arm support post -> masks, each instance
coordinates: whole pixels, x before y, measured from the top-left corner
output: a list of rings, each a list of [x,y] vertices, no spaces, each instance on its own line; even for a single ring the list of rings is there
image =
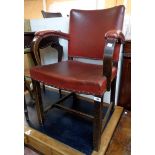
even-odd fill
[[[32,42],[31,51],[32,52],[34,56],[36,61],[35,64],[37,65],[41,65],[41,62],[39,54],[39,47],[40,43],[42,40],[51,36],[51,37],[53,36],[54,38],[54,36],[59,38],[63,38],[64,39],[69,40],[69,34],[64,33],[60,31],[57,31],[48,30],[44,31],[39,31],[35,33],[35,36]]]
[[[106,76],[107,78],[107,91],[110,91],[111,85],[112,70],[113,64],[113,56],[115,48],[116,43],[119,44],[124,43],[125,39],[125,38],[122,32],[118,30],[110,30],[112,31],[108,31],[105,35],[105,37],[106,41],[104,51],[103,66],[103,76]]]

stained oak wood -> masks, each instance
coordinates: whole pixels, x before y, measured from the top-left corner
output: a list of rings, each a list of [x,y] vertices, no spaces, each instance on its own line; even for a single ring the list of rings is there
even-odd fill
[[[124,111],[121,118],[115,131],[109,146],[107,150],[106,155],[130,155],[131,153],[131,112],[129,111]]]
[[[123,107],[128,110],[131,110],[131,41],[126,41],[125,45],[124,46],[123,59],[121,79],[120,86],[118,102],[118,105]]]
[[[117,122],[118,124],[120,118],[123,111],[123,108],[122,107],[118,107],[118,105],[115,109],[115,111],[114,111],[112,116],[105,129],[102,135],[101,140],[101,146],[99,151],[98,152],[94,151],[93,151],[92,155],[103,155],[105,154],[111,139],[117,125]]]

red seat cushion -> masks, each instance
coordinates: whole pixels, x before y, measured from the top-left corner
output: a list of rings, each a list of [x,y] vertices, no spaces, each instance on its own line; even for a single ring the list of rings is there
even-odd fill
[[[102,96],[103,94],[106,90],[106,79],[107,78],[102,75],[103,71],[102,65],[90,64],[77,61],[73,61],[72,60],[68,61],[64,61],[57,63],[48,65],[38,66],[32,67],[30,71],[31,77],[33,79],[55,87],[58,88],[71,91],[74,92],[88,94],[99,96]],[[116,76],[117,70],[114,66],[112,72],[112,79]]]

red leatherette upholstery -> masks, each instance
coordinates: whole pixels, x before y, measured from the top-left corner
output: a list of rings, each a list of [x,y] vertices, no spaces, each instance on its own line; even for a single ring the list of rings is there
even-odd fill
[[[63,33],[59,31],[48,31],[38,32],[35,34],[39,37],[44,37],[53,35],[61,37],[66,39],[69,41],[68,48],[68,57],[79,57],[95,59],[103,59],[104,48],[106,44],[106,40],[111,39],[116,39],[122,43],[124,39],[120,31],[122,30],[124,14],[125,9],[123,5],[103,10],[71,10],[70,19],[70,25],[69,34]],[[30,71],[32,79],[43,82],[44,83],[58,88],[80,93],[96,95],[97,96],[102,96],[107,89],[107,78],[103,74],[103,65],[97,65],[84,63],[73,60],[69,61],[60,62],[55,64],[33,67]],[[114,53],[113,58],[114,60],[118,60],[120,47],[120,44],[116,44]],[[115,67],[112,67],[110,71],[112,73],[111,80],[116,76],[117,70]]]
[[[101,65],[90,64],[84,63],[78,61],[74,61],[70,60],[71,61],[64,61],[57,63],[48,65],[40,66],[33,67],[31,70],[31,77],[33,77],[33,79],[55,87],[67,90],[71,90],[73,92],[77,92],[86,94],[90,94],[100,96],[102,96],[103,92],[106,91],[106,79],[107,78],[102,75],[103,66]],[[112,72],[112,78],[116,77],[117,70],[114,66]]]
[[[70,57],[80,57],[96,59],[103,59],[103,51],[105,43],[105,34],[110,30],[122,30],[122,28],[124,16],[125,7],[122,5],[119,6],[102,10],[71,10],[70,19],[70,27],[69,31],[70,37],[69,49],[68,53]],[[116,53],[118,54],[114,54],[114,59],[118,60],[118,56],[119,52]]]

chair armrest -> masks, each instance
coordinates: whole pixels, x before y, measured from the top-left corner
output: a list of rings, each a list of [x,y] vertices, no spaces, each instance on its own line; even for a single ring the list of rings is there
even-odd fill
[[[35,65],[41,65],[40,55],[39,54],[39,50],[40,44],[42,40],[47,38],[50,37],[54,37],[63,38],[69,40],[69,34],[64,33],[60,31],[46,30],[44,31],[40,31],[36,32],[34,38],[32,42],[31,51],[32,52],[35,59]]]
[[[123,43],[125,42],[125,37],[123,33],[121,32],[123,31],[117,30],[112,30],[108,31],[105,35],[105,39],[107,40],[108,39],[115,39],[118,41],[116,42]]]
[[[69,40],[69,34],[59,31],[47,30],[43,31],[39,31],[35,33],[35,36],[39,36],[44,38],[47,37],[52,36],[56,36],[60,38],[65,38],[63,39]]]
[[[107,91],[110,91],[111,85],[112,70],[113,64],[113,56],[115,48],[115,44],[121,44],[125,42],[125,38],[123,34],[120,30],[112,30],[108,31],[105,35],[105,41],[106,39],[104,51],[103,66],[103,75],[107,77]]]

